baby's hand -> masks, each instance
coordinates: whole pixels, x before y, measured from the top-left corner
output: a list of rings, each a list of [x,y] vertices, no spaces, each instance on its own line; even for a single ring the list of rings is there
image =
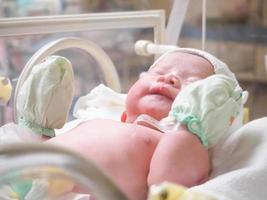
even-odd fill
[[[206,148],[209,148],[216,144],[227,132],[234,118],[239,114],[242,103],[242,90],[236,81],[224,75],[220,75],[216,74],[208,77],[202,80],[190,84],[179,93],[174,101],[170,112],[168,118],[173,120],[176,123],[184,124],[190,132],[198,136]]]
[[[22,84],[17,93],[17,100],[16,105],[18,118],[18,123],[31,129],[34,133],[50,137],[54,137],[55,133],[54,129],[62,128],[65,123],[66,122],[74,93],[74,76],[71,62],[67,59],[65,57],[52,55],[48,57],[41,63],[34,65]]]

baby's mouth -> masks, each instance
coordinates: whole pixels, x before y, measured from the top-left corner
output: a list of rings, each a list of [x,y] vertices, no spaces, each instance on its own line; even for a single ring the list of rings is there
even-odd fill
[[[173,101],[175,98],[177,94],[177,89],[176,89],[169,85],[165,84],[161,85],[157,85],[150,88],[149,93],[153,95],[153,94],[158,95],[160,95],[166,97],[171,100]]]

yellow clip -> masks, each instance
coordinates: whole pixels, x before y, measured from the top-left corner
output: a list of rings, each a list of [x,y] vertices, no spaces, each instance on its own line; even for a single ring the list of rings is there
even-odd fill
[[[195,191],[187,190],[189,189],[183,186],[168,182],[163,182],[162,184],[155,186],[154,185],[150,187],[149,195],[147,200],[216,200],[215,198],[203,193]]]
[[[243,122],[244,124],[249,122],[249,117],[250,119],[249,114],[250,116],[249,108],[245,107],[243,110]]]
[[[6,105],[9,100],[11,96],[12,90],[12,86],[9,79],[5,77],[1,77],[0,75],[0,104],[5,105]]]

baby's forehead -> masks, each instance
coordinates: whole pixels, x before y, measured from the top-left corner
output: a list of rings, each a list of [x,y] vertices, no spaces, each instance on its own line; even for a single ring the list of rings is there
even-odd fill
[[[179,52],[171,52],[165,56],[156,63],[155,67],[159,65],[170,64],[176,64],[179,66],[177,67],[182,66],[186,64],[189,65],[197,64],[210,65],[212,66],[210,62],[206,59],[198,55],[190,54],[191,53]]]
[[[200,56],[187,53],[179,52],[172,52],[164,57],[153,65],[152,66],[149,71],[158,71],[163,73],[164,72],[173,71],[181,73],[197,73],[208,72],[212,74],[214,73],[214,68],[210,62],[204,58]]]

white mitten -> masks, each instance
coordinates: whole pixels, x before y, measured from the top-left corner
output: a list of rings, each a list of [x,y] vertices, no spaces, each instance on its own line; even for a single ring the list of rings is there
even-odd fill
[[[74,94],[74,77],[71,63],[66,58],[58,56],[50,56],[41,63],[33,67],[32,71],[23,84],[18,93],[17,100],[17,108],[19,119],[19,124],[25,125],[36,133],[46,135],[51,137],[55,136],[54,129],[57,128],[61,128],[64,124],[67,118]]]
[[[198,136],[206,148],[209,148],[216,144],[226,133],[234,119],[240,111],[242,103],[242,90],[236,81],[224,75],[211,75],[205,79],[195,82],[189,85],[180,92],[173,103],[169,116],[162,121],[174,125],[178,123],[184,124],[190,132]]]

